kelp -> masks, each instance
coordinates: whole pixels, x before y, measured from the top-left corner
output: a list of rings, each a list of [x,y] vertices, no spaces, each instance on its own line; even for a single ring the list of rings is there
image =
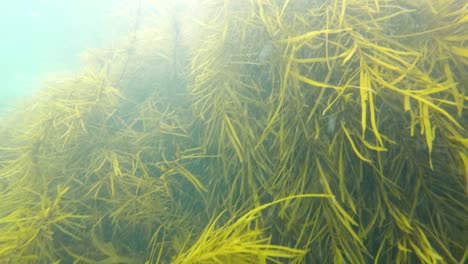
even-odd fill
[[[134,19],[134,31],[117,47],[87,52],[88,66],[76,75],[52,80],[28,104],[19,107],[3,118],[0,134],[0,259],[5,262],[52,263],[371,263],[399,262],[404,263],[465,263],[468,257],[467,223],[468,211],[467,59],[468,5],[461,1],[339,0],[262,1],[258,0],[205,0],[198,6],[202,12],[192,19],[173,16],[178,8],[167,6],[168,16],[161,12],[145,27],[137,27],[141,18]]]

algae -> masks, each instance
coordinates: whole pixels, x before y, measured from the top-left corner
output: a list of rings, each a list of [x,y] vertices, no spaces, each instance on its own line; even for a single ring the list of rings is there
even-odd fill
[[[87,68],[73,76],[52,81],[27,104],[20,106],[3,118],[0,132],[0,261],[7,263],[434,263],[464,263],[468,257],[467,225],[468,211],[468,137],[467,130],[468,5],[459,1],[420,0],[416,1],[388,0],[363,1],[351,0],[302,0],[294,1],[258,0],[207,0],[200,4],[202,12],[196,20],[175,21],[173,16],[161,14],[151,26],[137,28],[117,47],[89,52]]]

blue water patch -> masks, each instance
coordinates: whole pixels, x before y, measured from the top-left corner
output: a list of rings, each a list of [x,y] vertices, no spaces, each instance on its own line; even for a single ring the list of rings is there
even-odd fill
[[[5,1],[0,12],[0,33],[2,37],[0,44],[0,58],[2,62],[0,66],[0,112],[17,100],[32,93],[40,87],[41,81],[49,75],[59,75],[79,67],[79,54],[86,48],[100,46],[109,39],[110,25],[105,23],[110,9],[117,3],[125,0],[69,0],[65,1],[59,0],[24,1]]]

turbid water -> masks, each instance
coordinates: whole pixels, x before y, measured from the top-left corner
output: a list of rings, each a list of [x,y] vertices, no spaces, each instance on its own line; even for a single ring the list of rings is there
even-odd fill
[[[468,94],[468,3],[455,0],[289,0],[224,0],[184,1],[137,0],[111,3],[79,17],[72,10],[85,10],[92,5],[63,3],[48,11],[56,15],[14,32],[20,40],[8,55],[11,67],[3,66],[14,84],[14,73],[24,71],[27,81],[38,92],[15,90],[25,101],[0,119],[0,263],[233,263],[467,263],[468,253]],[[117,18],[101,35],[107,24],[96,21],[103,12]],[[33,8],[27,19],[44,19],[42,11]],[[78,18],[86,20],[82,26],[71,23]],[[40,38],[41,29],[54,29]],[[54,1],[38,1],[47,6]],[[36,86],[34,80],[47,79]],[[76,61],[81,53],[82,65]]]

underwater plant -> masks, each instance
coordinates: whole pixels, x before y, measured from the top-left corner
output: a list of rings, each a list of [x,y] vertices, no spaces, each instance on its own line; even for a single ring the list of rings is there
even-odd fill
[[[89,51],[87,67],[73,76],[48,81],[40,93],[2,119],[0,132],[0,262],[11,263],[426,263],[465,263],[468,258],[468,135],[467,130],[468,4],[454,0],[379,0],[369,1],[347,0],[207,0],[200,3],[201,14],[182,18],[159,12],[146,27],[138,25],[141,18],[134,18],[134,31],[116,47]],[[168,2],[168,10],[177,10]],[[138,17],[143,12],[132,10]]]

